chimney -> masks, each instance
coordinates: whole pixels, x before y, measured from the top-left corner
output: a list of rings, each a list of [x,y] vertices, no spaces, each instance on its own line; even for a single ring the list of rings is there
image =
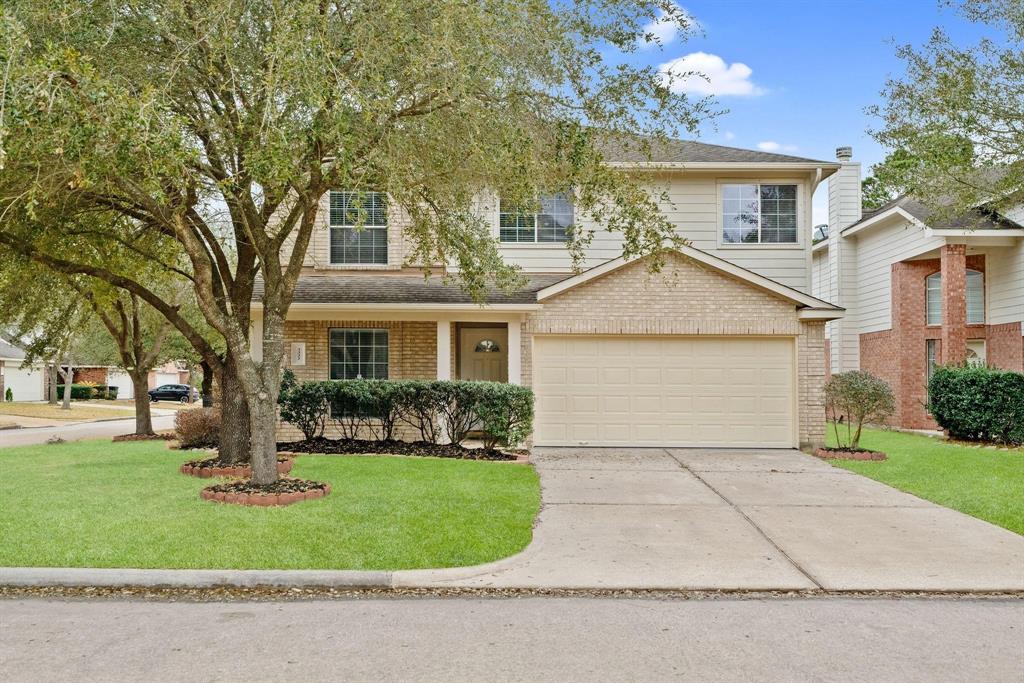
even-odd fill
[[[852,161],[852,146],[842,146],[836,148],[836,158],[841,164],[841,168],[828,179],[829,193],[829,234],[837,234],[843,229],[860,220],[861,216],[861,170],[860,163]]]
[[[859,162],[852,161],[852,148],[847,145],[836,148],[836,157],[842,166],[828,179],[829,215],[828,292],[830,301],[847,309],[843,319],[828,323],[826,333],[830,341],[831,371],[836,373],[859,369],[859,338],[857,324],[857,293],[855,275],[857,268],[856,241],[842,238],[842,230],[859,221],[862,215],[861,204],[861,167]]]

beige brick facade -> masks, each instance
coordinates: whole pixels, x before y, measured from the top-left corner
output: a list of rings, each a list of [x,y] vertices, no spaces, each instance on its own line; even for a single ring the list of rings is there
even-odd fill
[[[797,433],[801,448],[820,444],[824,435],[824,411],[825,351],[824,322],[800,322],[794,303],[682,256],[672,256],[661,273],[649,273],[643,263],[633,263],[544,301],[542,310],[525,314],[521,331],[521,383],[531,385],[532,374],[533,336],[539,334],[778,336],[794,338],[797,356],[796,369]],[[391,378],[435,378],[437,367],[436,323],[432,321],[389,321],[318,320],[288,322],[285,329],[286,342],[306,341],[306,365],[292,368],[300,379],[328,379],[329,329],[339,327],[387,329],[390,334],[389,367]],[[281,439],[301,438],[295,429],[283,424]],[[452,327],[452,369],[456,368],[457,337],[454,323]]]

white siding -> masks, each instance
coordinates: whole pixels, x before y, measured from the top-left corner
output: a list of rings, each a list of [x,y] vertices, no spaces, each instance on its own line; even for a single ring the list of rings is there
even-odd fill
[[[648,186],[655,197],[664,191],[670,201],[661,203],[662,211],[676,227],[679,235],[688,240],[690,245],[783,284],[806,292],[810,290],[809,256],[811,226],[810,195],[807,181],[796,178],[758,178],[767,182],[792,182],[798,185],[798,232],[800,243],[790,246],[747,246],[720,245],[719,183],[732,181],[732,177],[724,177],[676,174],[651,180]],[[573,265],[567,251],[562,245],[504,245],[499,246],[505,261],[518,265],[526,272],[568,272]],[[592,231],[593,237],[581,267],[588,268],[618,257],[622,251],[622,233],[611,233],[585,216],[577,216],[583,230]],[[497,236],[497,202],[493,200],[484,204],[494,226],[494,235]],[[754,182],[753,178],[735,177],[736,182]]]
[[[985,250],[986,266],[987,324],[1002,324],[1014,322],[1024,322],[1024,240],[1018,240],[1016,246],[1001,248],[992,247]]]
[[[940,237],[926,237],[924,229],[902,218],[890,225],[871,228],[855,237],[857,241],[857,259],[855,271],[857,275],[858,332],[862,334],[890,329],[892,324],[891,316],[892,296],[891,268],[893,264],[939,248],[946,242]]]
[[[811,295],[815,297],[836,304],[836,299],[833,289],[833,283],[830,273],[830,264],[828,249],[820,249],[812,254]],[[831,338],[832,322],[826,324],[826,338]]]

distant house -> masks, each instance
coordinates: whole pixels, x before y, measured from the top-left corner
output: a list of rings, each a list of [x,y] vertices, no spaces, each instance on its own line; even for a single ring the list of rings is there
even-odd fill
[[[19,401],[37,401],[45,399],[45,387],[46,375],[44,366],[40,363],[34,363],[22,369],[26,355],[25,350],[0,338],[0,396],[5,396],[7,389],[11,389],[13,399]]]

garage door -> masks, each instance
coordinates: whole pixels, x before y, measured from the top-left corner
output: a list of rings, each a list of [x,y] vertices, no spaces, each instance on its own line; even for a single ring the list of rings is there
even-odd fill
[[[534,388],[537,396],[534,440],[536,445],[767,447],[795,447],[794,340],[789,338],[723,337],[536,336],[534,340]]]

